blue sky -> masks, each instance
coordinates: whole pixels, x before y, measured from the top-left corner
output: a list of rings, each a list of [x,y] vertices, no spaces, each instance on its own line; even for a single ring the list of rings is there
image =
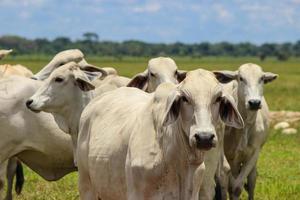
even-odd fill
[[[9,34],[24,36],[30,38],[44,37],[52,39],[58,36],[66,36],[76,39],[80,38],[84,32],[96,32],[102,40],[111,40],[120,41],[134,39],[150,42],[174,42],[179,41],[188,43],[208,41],[213,42],[226,41],[235,42],[248,41],[259,44],[265,42],[293,42],[300,39],[300,0],[158,0],[46,0],[0,0],[0,35]]]

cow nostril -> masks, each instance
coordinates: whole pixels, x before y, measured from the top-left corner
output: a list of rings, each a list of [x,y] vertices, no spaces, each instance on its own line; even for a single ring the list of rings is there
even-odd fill
[[[34,100],[30,99],[26,101],[26,105],[28,109],[29,108],[33,101]]]
[[[197,134],[196,133],[194,137],[196,138],[196,141],[200,141],[200,136]]]
[[[212,141],[214,139],[215,135],[213,135],[213,134],[209,136],[209,141]]]

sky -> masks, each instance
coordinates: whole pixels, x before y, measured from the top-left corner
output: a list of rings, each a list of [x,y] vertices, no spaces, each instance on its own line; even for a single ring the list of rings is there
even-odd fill
[[[60,36],[65,36],[75,39],[80,39],[85,32],[94,32],[98,34],[101,40],[123,41],[132,39],[158,43],[159,42],[167,43],[178,42],[190,43],[227,41],[236,43],[247,41],[258,44],[269,42],[292,42],[300,40],[300,0],[150,0],[37,0],[0,0],[0,35],[17,35],[29,38],[44,38],[53,39]]]

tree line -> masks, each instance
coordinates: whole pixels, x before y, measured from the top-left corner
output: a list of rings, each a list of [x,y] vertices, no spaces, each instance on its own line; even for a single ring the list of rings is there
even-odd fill
[[[165,55],[174,56],[188,56],[192,57],[213,56],[234,56],[238,57],[245,56],[257,56],[262,60],[269,56],[276,57],[280,60],[286,60],[291,56],[300,57],[300,40],[294,43],[287,42],[285,43],[265,43],[260,45],[256,45],[248,42],[236,43],[223,42],[213,43],[206,42],[190,44],[186,44],[179,42],[169,44],[159,43],[149,43],[135,40],[131,40],[120,42],[98,40],[100,39],[96,33],[85,33],[82,38],[74,41],[67,37],[58,37],[52,40],[46,39],[44,38],[30,39],[18,36],[6,35],[0,37],[0,49],[13,49],[18,55],[27,54],[39,54],[52,55],[58,52],[66,49],[75,48],[81,49],[86,55],[109,56],[119,57],[126,56],[142,56],[146,57],[151,56],[161,56]]]

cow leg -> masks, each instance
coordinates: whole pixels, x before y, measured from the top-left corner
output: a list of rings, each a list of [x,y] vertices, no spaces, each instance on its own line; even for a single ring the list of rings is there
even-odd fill
[[[235,178],[239,175],[240,167],[240,163],[238,158],[237,157],[231,162],[230,163],[230,172],[228,176],[228,189],[230,200],[232,200],[237,199],[234,193],[234,188]]]
[[[220,177],[217,177],[219,181],[221,192],[221,198],[219,199],[223,199],[226,200],[227,198],[227,193],[229,185],[230,168],[229,164],[228,163],[226,159],[226,163],[225,165],[223,161],[223,166],[222,166],[220,174]]]
[[[5,183],[5,177],[7,165],[7,161],[0,163],[0,199],[2,199],[2,194],[4,189]]]
[[[254,198],[254,192],[256,183],[257,171],[256,165],[252,170],[247,178],[247,185],[246,189],[248,193],[248,200],[253,200]]]
[[[240,196],[244,184],[243,183],[246,178],[254,168],[256,165],[256,164],[260,150],[261,149],[256,149],[255,151],[248,161],[242,166],[241,171],[238,176],[235,180],[233,184],[233,191],[235,196],[239,197],[239,194]]]
[[[79,171],[79,187],[80,199],[83,200],[97,200],[99,199],[95,193],[93,189],[89,175],[86,173],[81,172],[83,171]]]
[[[198,166],[194,172],[193,179],[192,178],[193,182],[192,188],[193,187],[191,200],[198,200],[199,198],[199,193],[204,177],[205,170],[205,166],[204,162],[201,163],[199,167]]]
[[[16,172],[17,162],[16,158],[10,158],[8,162],[6,175],[7,179],[7,189],[6,196],[5,200],[12,200],[12,196],[13,180]]]

